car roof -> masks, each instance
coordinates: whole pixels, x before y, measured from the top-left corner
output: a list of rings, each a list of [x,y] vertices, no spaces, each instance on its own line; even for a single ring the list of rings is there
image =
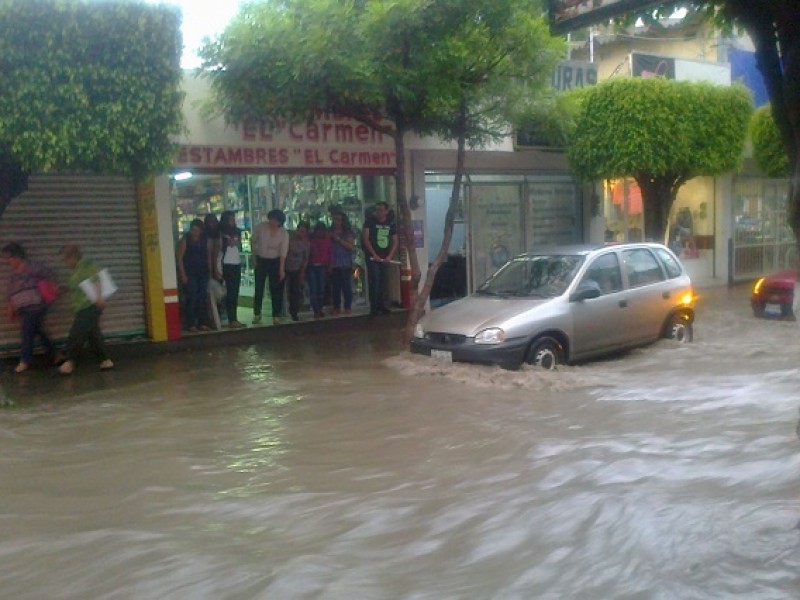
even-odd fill
[[[543,246],[518,255],[514,258],[519,258],[532,257],[546,255],[580,255],[585,256],[606,248],[623,249],[642,247],[659,248],[666,248],[663,244],[652,242],[631,242],[629,243],[605,243],[583,244],[565,245]]]

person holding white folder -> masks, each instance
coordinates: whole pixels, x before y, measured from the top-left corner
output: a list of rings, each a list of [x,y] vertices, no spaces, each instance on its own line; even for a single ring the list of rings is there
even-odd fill
[[[87,344],[100,361],[99,368],[105,370],[113,368],[114,364],[107,355],[103,336],[99,322],[106,300],[116,289],[106,270],[101,270],[88,259],[83,257],[80,247],[74,244],[63,247],[62,256],[65,263],[72,271],[69,277],[67,290],[74,315],[73,323],[70,329],[66,345],[67,360],[59,368],[60,373],[68,375],[73,372],[81,351]]]

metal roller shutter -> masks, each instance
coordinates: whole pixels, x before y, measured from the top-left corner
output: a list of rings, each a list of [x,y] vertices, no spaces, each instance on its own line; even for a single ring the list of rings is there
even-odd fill
[[[22,244],[30,261],[42,262],[52,269],[59,284],[66,285],[68,270],[60,258],[60,251],[65,243],[79,243],[84,254],[100,266],[108,268],[119,289],[109,302],[101,321],[106,338],[139,337],[146,334],[145,304],[135,188],[131,179],[119,177],[46,175],[30,177],[28,191],[13,200],[0,219],[0,247],[11,240]],[[66,339],[72,317],[67,297],[61,297],[51,306],[46,322],[49,333],[56,339]],[[0,349],[13,352],[20,346],[18,325],[0,317]],[[7,264],[0,265],[0,299],[6,304]]]

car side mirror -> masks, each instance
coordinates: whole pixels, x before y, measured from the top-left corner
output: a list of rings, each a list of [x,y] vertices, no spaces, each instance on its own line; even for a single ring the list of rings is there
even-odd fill
[[[580,283],[574,292],[570,296],[569,300],[572,302],[577,302],[598,297],[602,295],[602,292],[597,282],[592,279],[586,279]]]

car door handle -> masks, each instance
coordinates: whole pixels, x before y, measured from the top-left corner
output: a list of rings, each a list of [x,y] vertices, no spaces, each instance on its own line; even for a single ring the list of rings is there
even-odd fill
[[[620,308],[627,308],[628,306],[628,301],[626,300],[620,300],[619,303],[618,302]]]
[[[665,300],[670,298],[670,292],[666,291],[662,293],[662,298],[665,299]]]

